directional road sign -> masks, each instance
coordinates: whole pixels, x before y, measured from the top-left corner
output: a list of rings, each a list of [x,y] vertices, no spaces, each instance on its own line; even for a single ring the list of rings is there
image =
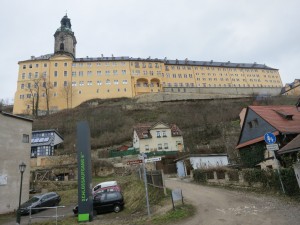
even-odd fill
[[[276,137],[273,133],[269,132],[264,135],[264,139],[267,144],[274,144],[276,141]]]
[[[146,164],[148,162],[152,162],[161,161],[161,157],[155,157],[157,158],[153,158],[145,159]]]
[[[139,160],[141,159],[137,160],[133,160],[127,161],[127,165],[130,165],[139,164],[143,162],[143,160]]]

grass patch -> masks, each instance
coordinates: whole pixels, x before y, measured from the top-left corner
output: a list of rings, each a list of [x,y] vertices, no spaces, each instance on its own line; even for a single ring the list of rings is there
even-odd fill
[[[153,224],[160,225],[171,224],[171,223],[180,221],[181,220],[185,219],[194,215],[196,211],[195,207],[191,205],[188,204],[184,204],[186,205],[176,206],[175,210],[171,210],[167,212],[168,213],[162,215],[154,216],[147,220],[141,220],[134,224],[137,225],[144,224],[147,225]]]

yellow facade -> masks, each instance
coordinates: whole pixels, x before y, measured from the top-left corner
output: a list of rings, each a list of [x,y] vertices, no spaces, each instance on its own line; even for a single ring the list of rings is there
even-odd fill
[[[71,38],[65,40],[61,39],[55,40],[62,42],[61,49],[57,49],[55,53],[38,57],[31,57],[31,60],[19,61],[19,71],[17,85],[17,90],[15,95],[14,114],[31,114],[35,108],[40,112],[53,111],[76,107],[83,102],[92,99],[96,99],[119,98],[124,97],[131,98],[138,95],[154,92],[164,92],[166,88],[170,88],[185,89],[181,92],[189,92],[189,89],[196,88],[202,89],[225,88],[231,89],[236,87],[243,88],[282,88],[282,82],[278,70],[256,63],[251,64],[223,62],[215,62],[193,61],[187,60],[148,59],[121,57],[75,58],[75,48],[76,40],[74,35],[75,42],[67,43]],[[62,27],[55,33],[64,32],[71,36],[75,34],[71,30],[70,20],[66,16],[61,21]],[[63,47],[73,45],[73,50],[64,50]]]
[[[295,79],[291,84],[286,84],[282,89],[281,93],[282,95],[293,96],[299,96],[300,94],[300,81],[299,79]]]

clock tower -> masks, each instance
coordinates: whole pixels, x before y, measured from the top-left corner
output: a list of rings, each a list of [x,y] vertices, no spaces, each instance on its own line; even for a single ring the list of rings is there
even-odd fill
[[[69,18],[68,18],[66,14],[61,20],[61,25],[56,31],[54,35],[55,39],[54,52],[56,54],[69,54],[73,56],[75,59],[76,47],[77,42],[74,33],[71,28],[71,23]]]

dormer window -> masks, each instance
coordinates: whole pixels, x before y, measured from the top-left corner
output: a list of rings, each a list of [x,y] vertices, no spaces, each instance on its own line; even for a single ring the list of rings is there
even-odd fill
[[[64,44],[62,42],[60,45],[60,50],[63,51],[64,51]]]
[[[249,129],[250,128],[258,127],[259,124],[257,119],[255,119],[253,120],[248,122]]]

